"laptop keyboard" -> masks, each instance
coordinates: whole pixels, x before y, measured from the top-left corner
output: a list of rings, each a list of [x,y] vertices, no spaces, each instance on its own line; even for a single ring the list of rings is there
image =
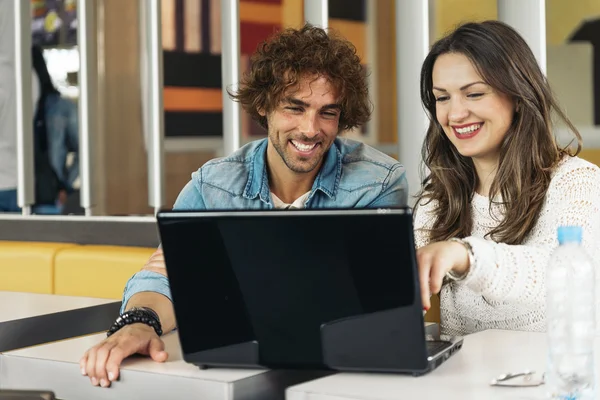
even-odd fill
[[[426,346],[428,355],[431,356],[435,355],[439,353],[445,349],[451,346],[451,343],[446,341],[426,341]]]

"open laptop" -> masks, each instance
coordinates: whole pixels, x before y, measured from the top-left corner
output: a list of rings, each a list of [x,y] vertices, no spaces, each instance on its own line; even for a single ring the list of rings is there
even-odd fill
[[[411,210],[400,209],[305,210],[281,211],[160,211],[157,216],[184,359],[201,367],[258,367],[294,369],[320,369],[424,373],[436,367],[462,346],[462,338],[429,336],[424,324],[416,261]]]

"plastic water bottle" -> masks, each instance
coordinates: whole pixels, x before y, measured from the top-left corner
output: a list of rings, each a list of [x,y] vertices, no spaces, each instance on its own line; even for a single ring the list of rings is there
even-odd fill
[[[582,228],[574,226],[558,227],[559,247],[553,252],[548,266],[546,278],[547,296],[547,321],[548,367],[546,373],[547,390],[550,398],[563,400],[596,399],[594,356],[594,341],[596,325],[595,316],[596,301],[595,282],[595,265],[581,245],[582,239]]]

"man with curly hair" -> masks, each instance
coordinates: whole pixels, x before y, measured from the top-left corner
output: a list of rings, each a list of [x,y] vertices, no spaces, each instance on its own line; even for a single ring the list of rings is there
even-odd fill
[[[404,168],[394,159],[359,142],[337,137],[341,131],[358,127],[368,120],[371,112],[366,77],[353,45],[343,38],[307,24],[302,29],[289,29],[281,31],[259,46],[252,58],[252,67],[241,81],[239,91],[228,94],[268,131],[268,138],[247,144],[229,156],[210,161],[195,172],[176,200],[174,209],[265,209],[314,208],[371,208],[404,206],[407,202],[407,185]],[[146,354],[159,363],[168,359],[163,343],[153,327],[143,323],[130,323],[122,327],[102,342],[86,352],[80,363],[82,374],[89,377],[93,385],[108,386],[117,378],[122,360],[134,353]],[[158,249],[143,269],[132,277],[125,288],[122,311],[143,307],[142,313],[149,313],[148,319],[157,319],[165,333],[175,329],[175,320],[162,250]]]

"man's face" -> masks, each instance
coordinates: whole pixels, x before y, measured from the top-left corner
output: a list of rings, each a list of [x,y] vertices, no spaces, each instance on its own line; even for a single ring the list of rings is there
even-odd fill
[[[289,94],[284,95],[279,105],[272,111],[266,114],[268,123],[269,155],[274,148],[279,157],[275,155],[269,157],[271,169],[286,168],[297,174],[316,173],[321,165],[325,154],[332,144],[338,133],[339,120],[341,111],[338,101],[337,94],[328,79],[322,76],[309,76],[301,79],[298,86],[298,90],[289,90]]]

